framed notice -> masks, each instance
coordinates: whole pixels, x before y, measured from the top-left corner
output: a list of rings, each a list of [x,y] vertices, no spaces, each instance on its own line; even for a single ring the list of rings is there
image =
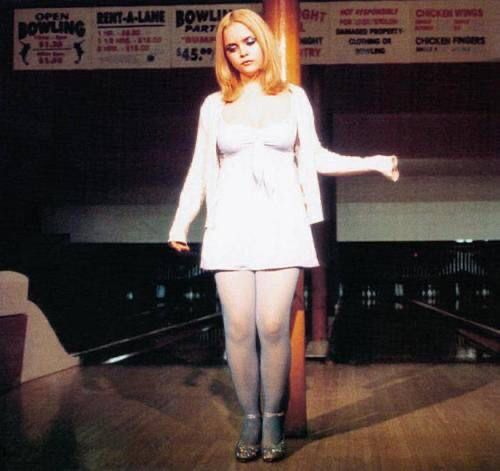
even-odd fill
[[[463,62],[484,61],[492,55],[490,51],[492,43],[488,26],[488,18],[486,13],[484,0],[457,0],[452,2],[448,1],[438,1],[428,2],[420,1],[412,2],[410,8],[410,21],[412,32],[412,62]]]
[[[331,37],[330,30],[332,19],[332,10],[331,3],[302,3],[300,7],[300,52],[302,64],[326,64],[331,63],[332,59],[331,54]]]
[[[496,62],[500,61],[500,2],[496,0],[486,0],[485,13],[487,20],[487,29],[486,33],[489,41],[489,52],[490,56],[489,59]]]
[[[93,68],[97,69],[110,68],[170,68],[170,16],[168,7],[155,6],[153,7],[105,7],[93,9],[93,21],[94,37],[92,50],[93,54]]]
[[[240,8],[248,8],[262,14],[262,3],[240,4],[67,8],[50,8],[16,9],[14,13],[13,70],[103,69],[146,68],[180,68],[213,67],[215,52],[215,34],[218,23],[227,12]],[[429,0],[397,1],[303,2],[300,6],[300,51],[302,64],[352,64],[442,62],[483,62],[500,60],[500,0]]]
[[[185,5],[172,7],[172,67],[184,68],[191,67],[206,67],[213,66],[215,51],[215,36],[218,23],[230,11],[241,8],[246,8],[260,13],[263,6],[259,4],[217,4],[215,5]]]
[[[15,9],[14,16],[13,64],[14,70],[72,69],[85,69],[90,67],[91,33],[90,35],[91,10],[83,8],[52,8],[48,9]]]
[[[386,1],[384,2],[341,2],[332,4],[332,22],[331,26],[332,44],[332,63],[393,63],[408,62],[409,46],[409,23],[408,2],[398,2]]]

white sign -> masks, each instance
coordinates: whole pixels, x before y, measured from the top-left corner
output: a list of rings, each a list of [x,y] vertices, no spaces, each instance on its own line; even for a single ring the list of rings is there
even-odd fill
[[[61,69],[142,68],[174,68],[212,67],[214,62],[216,28],[223,16],[230,11],[241,8],[248,8],[261,14],[262,3],[238,4],[81,8],[17,9],[14,13],[13,65],[15,70]],[[302,3],[300,9],[300,51],[302,64],[345,64],[500,61],[500,0],[436,0],[390,1],[321,2]]]
[[[14,15],[13,65],[15,70],[68,69],[84,69],[90,67],[90,54],[91,44],[90,31],[91,9],[52,8],[50,9],[25,9],[15,10]]]
[[[409,62],[408,26],[409,22],[408,6],[407,2],[396,2],[386,1],[384,2],[339,2],[332,5],[333,10],[331,31],[332,37],[332,63],[388,63]]]
[[[224,5],[199,5],[179,6],[173,7],[172,42],[173,49],[172,54],[172,67],[200,67],[213,65],[215,50],[215,39],[216,27],[225,14],[234,9],[234,5],[222,4]]]
[[[491,36],[487,26],[488,18],[485,8],[485,0],[461,0],[452,2],[448,1],[437,1],[429,2],[419,1],[410,3],[410,21],[412,33],[410,40],[412,45],[411,56],[413,62],[467,62],[488,60],[491,56]]]
[[[210,67],[214,65],[216,28],[221,19],[229,12],[236,9],[245,8],[260,12],[262,8],[262,4],[216,4],[214,5],[200,5],[178,6],[172,7],[172,67]]]
[[[170,68],[170,8],[159,6],[153,7],[106,7],[93,9],[93,26],[94,30],[93,53],[93,67],[97,69],[108,68]]]
[[[485,13],[487,20],[487,36],[489,39],[489,52],[491,61],[500,61],[500,2],[496,0],[490,0],[486,2],[485,9]]]
[[[326,64],[331,63],[332,59],[331,52],[331,41],[332,3],[303,3],[300,8],[300,55],[302,64]]]

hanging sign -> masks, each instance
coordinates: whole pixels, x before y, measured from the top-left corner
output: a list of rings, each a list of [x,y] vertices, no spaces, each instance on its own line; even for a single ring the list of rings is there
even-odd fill
[[[300,55],[302,64],[327,64],[332,62],[331,51],[330,31],[332,19],[332,8],[330,3],[302,3],[300,9]]]
[[[234,9],[234,5],[221,4],[223,5],[199,5],[179,6],[173,7],[172,42],[172,67],[204,67],[213,65],[215,50],[215,35],[217,25],[224,15]]]
[[[195,5],[171,7],[173,11],[172,18],[172,67],[209,67],[214,65],[216,27],[220,20],[230,11],[241,8],[246,8],[258,12],[262,11],[262,4],[219,4],[217,5]]]
[[[488,19],[484,8],[485,0],[461,0],[456,2],[444,1],[422,2],[424,1],[411,2],[410,9],[410,19],[412,34],[411,40],[412,48],[412,61],[417,62],[460,62],[483,61],[491,56],[490,49],[490,37],[487,25]]]
[[[500,2],[495,0],[490,0],[486,2],[484,11],[487,19],[487,32],[486,32],[489,42],[489,52],[491,61],[500,61]]]
[[[18,9],[14,10],[13,66],[15,70],[135,68],[175,68],[213,67],[214,61],[216,28],[223,16],[234,9],[247,8],[262,14],[262,3],[232,4],[79,8]],[[347,64],[500,61],[500,0],[434,0],[388,1],[302,2],[300,9],[300,51],[302,64]]]
[[[104,68],[170,68],[170,17],[168,8],[159,6],[152,7],[105,7],[93,9],[94,17],[93,65],[95,69]]]
[[[332,40],[332,63],[380,63],[407,62],[409,49],[408,39],[409,35],[408,30],[409,20],[407,2],[386,2],[341,2],[332,4],[332,24],[331,28]]]
[[[14,11],[14,21],[13,62],[14,70],[68,69],[84,69],[90,67],[90,54],[91,42],[90,35],[91,9],[65,8],[50,9],[19,9]]]

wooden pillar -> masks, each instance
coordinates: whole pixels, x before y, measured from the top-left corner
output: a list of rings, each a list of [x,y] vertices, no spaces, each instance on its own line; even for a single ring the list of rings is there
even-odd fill
[[[306,393],[305,368],[305,323],[304,300],[304,272],[301,270],[292,306],[291,319],[291,366],[289,380],[289,391],[288,406],[285,425],[285,431],[288,436],[301,437],[305,436],[307,432]]]
[[[320,266],[312,269],[312,333],[311,337],[313,341],[327,341],[327,315],[326,302],[327,298],[326,293],[326,271],[324,266]]]
[[[299,34],[299,4],[298,0],[264,0],[263,4],[264,8],[264,17],[273,32],[278,44],[281,56],[283,73],[288,81],[295,84],[300,84],[301,80],[300,57]]]
[[[314,238],[320,266],[312,269],[311,278],[311,332],[310,339],[306,349],[306,358],[324,359],[327,357],[329,348],[328,333],[327,300],[327,272],[326,268],[327,262],[327,249],[326,245],[328,240],[326,221],[314,227]]]
[[[320,179],[320,183],[323,202],[323,209],[326,221],[313,225],[313,233],[320,266],[312,269],[311,276],[311,332],[310,339],[306,349],[306,358],[323,359],[327,358],[329,349],[328,332],[327,301],[327,267],[329,258],[331,221],[330,205],[325,203],[330,202],[332,197],[331,192],[324,179]],[[308,82],[311,88],[310,93],[313,108],[316,115],[316,122],[322,122],[321,116],[322,88],[323,81],[318,73],[315,73]],[[318,129],[318,133],[322,134],[322,129]],[[331,177],[328,177],[328,182],[332,181]]]
[[[290,379],[289,400],[285,428],[288,436],[304,436],[307,431],[305,369],[305,321],[303,289],[304,291],[303,270],[301,272],[292,308],[291,319],[291,345],[292,349]],[[299,5],[298,0],[264,0],[264,18],[271,28],[276,38],[282,61],[283,78],[294,84],[300,84],[300,58],[299,35]]]

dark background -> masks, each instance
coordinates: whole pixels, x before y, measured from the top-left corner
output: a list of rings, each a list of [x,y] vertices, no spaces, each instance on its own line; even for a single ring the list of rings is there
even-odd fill
[[[190,160],[194,141],[198,109],[203,97],[218,88],[211,68],[191,69],[59,71],[12,71],[13,9],[17,7],[34,7],[81,6],[174,4],[174,2],[35,2],[7,0],[3,2],[0,11],[0,119],[2,134],[0,142],[0,229],[4,235],[34,235],[41,231],[40,210],[46,206],[112,204],[158,204],[174,201]],[[317,126],[325,142],[333,149],[350,154],[398,153],[406,173],[466,175],[483,172],[499,174],[500,122],[500,63],[436,64],[336,65],[303,67],[303,83],[316,106]],[[159,191],[143,192],[146,187],[157,187]],[[461,166],[453,166],[454,158],[462,162]]]

